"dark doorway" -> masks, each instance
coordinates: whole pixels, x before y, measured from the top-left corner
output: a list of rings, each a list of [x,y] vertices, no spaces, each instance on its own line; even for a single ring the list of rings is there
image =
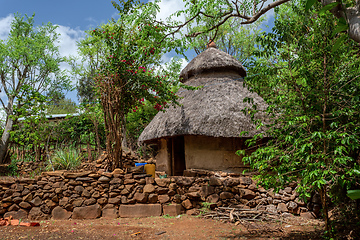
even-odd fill
[[[172,143],[171,150],[171,167],[172,175],[175,176],[181,176],[183,175],[183,171],[186,169],[185,158],[184,136],[180,136],[172,138],[171,143]]]

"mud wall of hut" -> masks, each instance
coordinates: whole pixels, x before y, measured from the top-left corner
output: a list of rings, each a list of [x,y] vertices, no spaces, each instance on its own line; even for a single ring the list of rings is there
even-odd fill
[[[0,181],[0,217],[12,216],[16,218],[36,220],[52,219],[88,219],[102,217],[109,218],[159,216],[163,214],[176,215],[184,213],[195,214],[199,208],[203,207],[201,202],[208,202],[212,208],[219,206],[233,206],[250,209],[254,208],[269,211],[275,214],[287,213],[300,214],[314,214],[310,210],[317,214],[319,213],[319,199],[315,196],[306,204],[300,200],[295,190],[296,185],[292,185],[277,193],[256,186],[250,177],[242,177],[200,176],[190,171],[185,172],[187,176],[170,177],[163,179],[150,177],[145,174],[136,175],[130,174],[98,173],[88,171],[79,173],[63,172],[48,172],[34,178],[8,178]]]
[[[194,136],[190,135],[185,137],[185,151],[186,167],[189,169],[204,169],[216,171],[217,170],[227,171],[241,173],[243,170],[249,168],[245,166],[241,160],[241,157],[235,154],[236,151],[243,148],[243,141],[239,138],[231,138],[199,136]]]

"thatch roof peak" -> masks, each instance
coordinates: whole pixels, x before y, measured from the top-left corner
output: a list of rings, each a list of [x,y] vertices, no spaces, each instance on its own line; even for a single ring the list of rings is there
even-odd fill
[[[212,72],[221,72],[234,71],[238,73],[242,77],[246,77],[246,72],[244,68],[240,62],[231,55],[220,50],[216,48],[216,45],[213,41],[208,44],[209,47],[204,51],[197,56],[180,72],[180,77],[184,83],[191,77],[199,75],[203,73]]]

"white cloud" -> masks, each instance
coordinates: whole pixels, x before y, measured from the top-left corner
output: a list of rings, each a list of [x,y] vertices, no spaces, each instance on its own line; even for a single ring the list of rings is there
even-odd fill
[[[165,20],[172,14],[179,10],[183,10],[185,8],[185,4],[183,1],[177,0],[162,0],[162,1],[158,3],[160,10],[158,13],[157,18],[159,20]],[[184,22],[185,20],[185,19],[184,15],[182,15],[178,17],[173,17],[173,20],[175,20]],[[150,1],[153,2],[153,0]]]
[[[10,32],[11,23],[14,19],[14,16],[12,15],[8,15],[8,16],[4,18],[0,18],[0,38],[1,40],[5,40]]]
[[[77,29],[71,29],[70,27],[58,25],[58,27],[55,31],[60,34],[59,41],[60,42],[56,44],[59,46],[59,49],[61,56],[77,56],[77,42],[84,38],[85,33],[81,30]]]

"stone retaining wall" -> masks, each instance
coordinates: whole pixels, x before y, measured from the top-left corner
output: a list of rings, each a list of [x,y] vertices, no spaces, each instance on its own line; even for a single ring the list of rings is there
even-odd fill
[[[266,210],[275,213],[283,213],[287,212],[296,214],[309,213],[306,204],[298,198],[298,194],[295,191],[295,184],[284,189],[277,193],[257,187],[250,177],[222,177],[212,176],[196,177],[180,176],[161,179],[149,177],[145,174],[122,174],[121,170],[110,173],[96,173],[88,171],[74,173],[61,171],[55,172],[46,172],[34,178],[8,178],[0,181],[0,217],[12,216],[19,219],[41,220],[50,219],[88,219],[102,217],[109,218],[159,216],[163,214],[176,215],[181,213],[194,214],[198,208],[203,207],[202,202],[208,202],[211,208],[218,206],[236,206],[244,208],[254,208]],[[308,205],[313,207],[317,202]],[[313,201],[318,201],[315,196]]]

